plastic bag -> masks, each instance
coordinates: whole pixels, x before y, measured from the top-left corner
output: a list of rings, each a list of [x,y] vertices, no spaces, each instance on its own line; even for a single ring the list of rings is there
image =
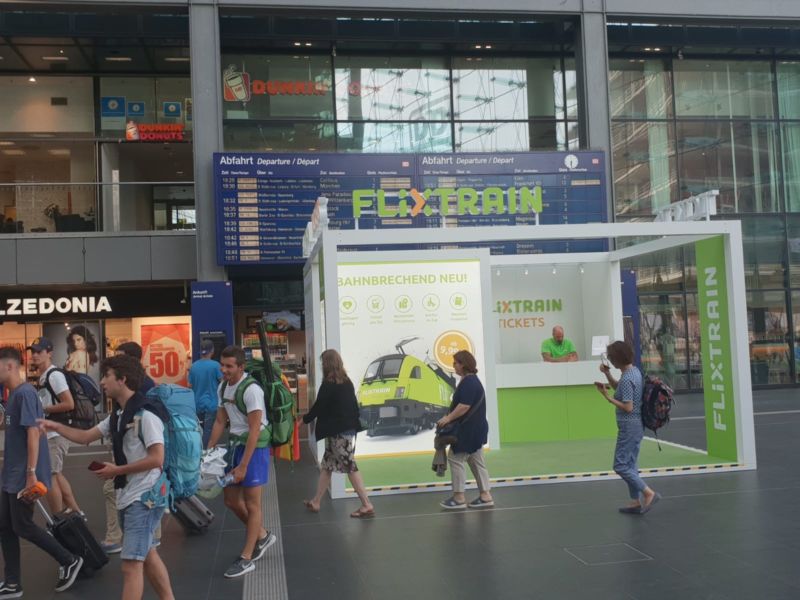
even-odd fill
[[[222,489],[219,482],[221,477],[225,476],[225,469],[227,465],[225,458],[227,450],[223,447],[216,447],[203,454],[200,469],[200,476],[197,494],[206,499],[212,499],[221,493]]]

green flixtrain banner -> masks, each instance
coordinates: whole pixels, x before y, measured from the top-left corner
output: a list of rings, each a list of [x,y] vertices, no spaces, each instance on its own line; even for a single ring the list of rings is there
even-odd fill
[[[734,461],[738,459],[735,413],[732,352],[724,242],[721,235],[695,243],[698,287],[698,307],[701,328],[700,337],[708,454]]]

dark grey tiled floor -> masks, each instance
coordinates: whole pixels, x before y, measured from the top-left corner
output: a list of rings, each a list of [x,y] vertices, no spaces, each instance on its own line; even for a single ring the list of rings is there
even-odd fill
[[[226,580],[221,575],[241,550],[244,531],[238,520],[225,510],[221,498],[207,503],[217,516],[207,534],[187,536],[180,524],[169,517],[164,518],[160,552],[170,572],[176,599],[211,600],[237,600],[242,597],[243,580]],[[120,597],[122,586],[119,555],[112,556],[108,565],[91,579],[80,580],[67,592],[58,594],[53,591],[56,579],[57,564],[37,548],[27,543],[23,544],[23,582],[26,599],[45,600],[111,599]],[[107,460],[101,456],[81,456],[78,452],[82,449],[73,449],[67,464],[67,475],[76,491],[79,504],[89,517],[89,526],[100,540],[104,534],[105,520],[101,485],[86,467],[93,460]],[[157,598],[146,586],[145,599]]]
[[[429,493],[374,498],[379,517],[368,523],[347,518],[357,501],[328,501],[318,515],[306,514],[300,501],[313,491],[314,467],[305,463],[290,471],[284,463],[278,466],[278,482],[290,599],[322,597],[329,599],[405,599],[411,597],[438,599],[643,599],[800,599],[800,515],[797,510],[800,479],[798,468],[800,413],[756,416],[759,470],[752,472],[650,479],[665,500],[645,518],[618,514],[615,508],[626,501],[626,489],[620,481],[532,486],[495,489],[496,510],[455,514],[441,512],[437,504],[443,494]],[[703,420],[675,420],[664,433],[666,439],[703,447],[705,434]],[[800,392],[787,391],[756,392],[756,411],[800,410]],[[674,416],[700,415],[701,402],[696,398],[683,398]],[[564,549],[596,562],[612,564],[584,564]],[[653,560],[621,561],[643,557],[626,546]]]
[[[664,496],[664,501],[645,518],[617,514],[616,507],[627,500],[622,482],[571,483],[495,489],[497,508],[494,511],[451,514],[440,511],[438,492],[375,498],[378,517],[365,523],[348,518],[358,501],[327,501],[318,515],[305,512],[301,500],[313,491],[317,473],[309,461],[293,467],[279,462],[277,475],[290,599],[470,599],[706,600],[745,599],[800,599],[800,513],[796,510],[800,493],[800,413],[756,416],[759,470],[755,472],[656,478],[650,481]],[[242,598],[242,581],[225,581],[221,573],[240,549],[242,526],[223,509],[220,499],[211,504],[218,520],[207,535],[187,537],[176,522],[166,521],[162,554],[169,567],[177,599],[215,600]],[[119,598],[121,579],[118,558],[92,580],[83,581],[67,594],[54,594],[55,565],[36,548],[24,547],[25,598],[69,600]],[[70,478],[89,514],[93,531],[103,532],[103,504],[99,486],[85,468],[90,457],[73,456],[68,460]],[[800,410],[800,393],[796,390],[756,392],[756,411]],[[701,447],[704,442],[704,422],[695,419],[677,420],[665,432],[664,438]],[[699,415],[700,400],[684,397],[675,412],[677,417]],[[625,544],[653,560],[585,560],[594,556],[637,556],[624,550]],[[564,549],[583,556],[585,565]]]

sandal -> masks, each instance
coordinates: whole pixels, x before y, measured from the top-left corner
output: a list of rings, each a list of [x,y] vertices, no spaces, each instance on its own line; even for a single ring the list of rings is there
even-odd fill
[[[320,509],[318,507],[314,507],[314,506],[310,500],[303,500],[304,505],[308,511],[314,513],[318,513]]]
[[[375,513],[374,508],[366,510],[362,507],[350,514],[350,518],[360,519],[364,519],[371,518],[375,517]]]
[[[446,500],[439,503],[441,507],[447,510],[460,510],[466,508],[466,502],[457,502],[452,496]]]
[[[486,501],[479,497],[474,500],[468,503],[468,508],[478,509],[494,507],[494,501],[492,500]]]

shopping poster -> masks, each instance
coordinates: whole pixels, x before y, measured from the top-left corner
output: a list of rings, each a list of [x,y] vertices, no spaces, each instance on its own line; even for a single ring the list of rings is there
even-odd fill
[[[485,362],[480,259],[437,261],[345,263],[338,265],[338,278],[341,351],[345,367],[358,395],[362,422],[367,430],[358,436],[355,453],[360,456],[394,455],[432,451],[435,423],[448,412],[457,381],[452,365],[453,355],[460,350],[469,350],[476,357],[480,378],[485,383],[483,376]]]
[[[158,384],[165,383],[186,386],[189,363],[190,341],[190,323],[176,323],[174,324],[141,325],[141,343],[143,351],[143,356],[142,360],[148,375]]]

